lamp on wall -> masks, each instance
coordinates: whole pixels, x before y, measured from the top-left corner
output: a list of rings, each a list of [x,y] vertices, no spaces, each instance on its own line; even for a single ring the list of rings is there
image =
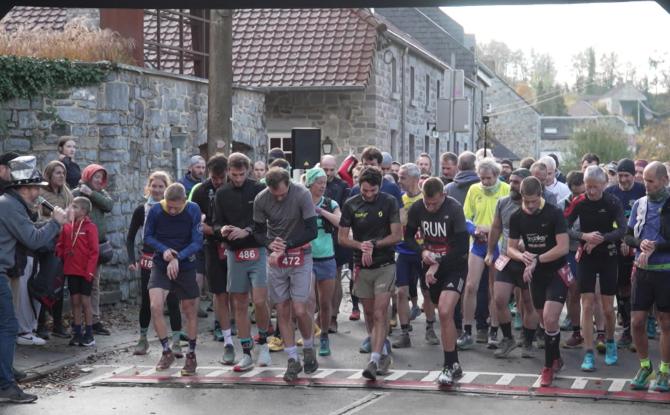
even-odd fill
[[[332,153],[333,147],[333,143],[329,136],[326,136],[325,140],[322,143],[322,151],[324,155],[329,155]]]
[[[437,124],[435,123],[427,122],[427,132],[430,132],[431,137],[436,139],[439,138],[439,133],[437,130]],[[432,125],[432,130],[431,128]]]
[[[185,143],[188,137],[188,134],[184,133],[180,127],[171,127],[170,140],[172,148],[175,153],[176,161],[176,171],[177,177],[182,177],[182,169],[181,150]]]

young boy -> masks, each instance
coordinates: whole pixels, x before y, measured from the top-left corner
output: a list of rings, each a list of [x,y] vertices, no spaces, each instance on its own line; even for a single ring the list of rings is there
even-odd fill
[[[92,283],[97,265],[99,253],[99,246],[97,226],[92,222],[88,216],[92,208],[90,200],[84,197],[76,197],[73,201],[71,208],[74,218],[72,222],[65,224],[59,238],[56,249],[57,255],[63,260],[64,274],[67,278],[71,298],[74,320],[74,329],[73,336],[69,344],[89,347],[95,345],[92,326],[92,312],[91,299]],[[85,332],[82,337],[81,315],[83,311],[86,325]]]

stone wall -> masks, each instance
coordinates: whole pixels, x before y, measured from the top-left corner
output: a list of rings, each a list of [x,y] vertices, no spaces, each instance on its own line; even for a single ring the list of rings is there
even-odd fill
[[[182,148],[183,164],[191,154],[198,154],[207,137],[207,80],[171,75],[135,67],[123,66],[117,71],[111,72],[102,84],[60,92],[53,98],[46,97],[0,103],[0,115],[6,119],[9,134],[2,139],[1,150],[35,154],[41,166],[57,157],[56,144],[61,137],[72,137],[79,145],[76,160],[82,168],[91,163],[102,164],[109,172],[109,190],[115,201],[113,212],[108,217],[108,238],[116,249],[112,263],[104,267],[102,285],[109,302],[136,296],[137,277],[128,273],[125,240],[133,209],[143,201],[143,187],[150,171],[161,169],[176,175],[175,152],[170,139],[172,132],[184,132],[187,140]],[[254,156],[256,151],[265,151],[264,95],[258,92],[235,89],[234,94],[233,129],[234,139],[244,143],[253,150],[250,155]]]
[[[494,114],[490,118],[488,129],[491,135],[506,147],[513,151],[520,159],[539,156],[537,145],[540,134],[540,114],[509,86],[497,76],[492,76],[490,80],[492,85],[485,91],[484,105],[490,104]],[[494,113],[502,113],[499,116]]]

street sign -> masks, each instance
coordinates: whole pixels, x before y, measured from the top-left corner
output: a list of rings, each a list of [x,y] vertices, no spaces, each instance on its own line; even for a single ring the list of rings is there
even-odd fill
[[[437,103],[436,122],[436,128],[438,132],[451,132],[451,100],[447,98],[448,99],[444,99],[440,98]]]
[[[458,132],[465,133],[470,132],[471,118],[471,110],[470,103],[469,99],[465,98],[459,99],[454,99],[453,124],[453,131]]]

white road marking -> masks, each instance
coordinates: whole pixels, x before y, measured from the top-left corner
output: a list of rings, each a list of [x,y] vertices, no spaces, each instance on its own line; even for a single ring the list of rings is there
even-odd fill
[[[363,377],[362,372],[364,371],[361,370],[357,371],[352,375],[346,378],[348,379],[355,380],[364,378]]]
[[[391,374],[385,377],[386,382],[387,381],[394,381],[399,379],[409,373],[408,371],[404,370],[394,370]]]
[[[155,368],[151,368],[151,369],[146,370],[138,374],[138,376],[148,376],[152,375],[156,373],[156,369]]]
[[[473,382],[475,378],[481,374],[483,374],[479,372],[464,372],[464,376],[456,381],[459,383],[465,384]]]
[[[577,389],[581,390],[585,389],[588,383],[589,379],[587,378],[576,378],[572,384],[570,389]]]
[[[205,375],[205,377],[217,377],[224,374],[231,370],[226,368],[227,369],[223,369],[215,370]]]
[[[128,370],[133,369],[133,366],[125,366],[102,374],[89,380],[84,381],[79,384],[80,387],[89,387],[102,380],[124,372]],[[109,366],[105,366],[104,368],[109,368]],[[94,368],[98,368],[95,365]]]
[[[516,376],[513,374],[506,374],[502,376],[501,376],[499,380],[496,383],[496,385],[508,385],[513,381]]]
[[[609,392],[618,392],[623,390],[628,380],[624,379],[607,379],[613,381],[608,389]]]
[[[336,371],[336,369],[324,369],[326,370],[321,370],[317,373],[311,376],[311,378],[316,379],[322,379],[335,373]]]
[[[245,378],[250,378],[254,377],[267,370],[266,368],[255,368],[251,370],[251,371],[243,373],[240,377]]]
[[[430,371],[425,377],[420,380],[422,382],[434,382],[439,376],[441,372],[442,371]]]

